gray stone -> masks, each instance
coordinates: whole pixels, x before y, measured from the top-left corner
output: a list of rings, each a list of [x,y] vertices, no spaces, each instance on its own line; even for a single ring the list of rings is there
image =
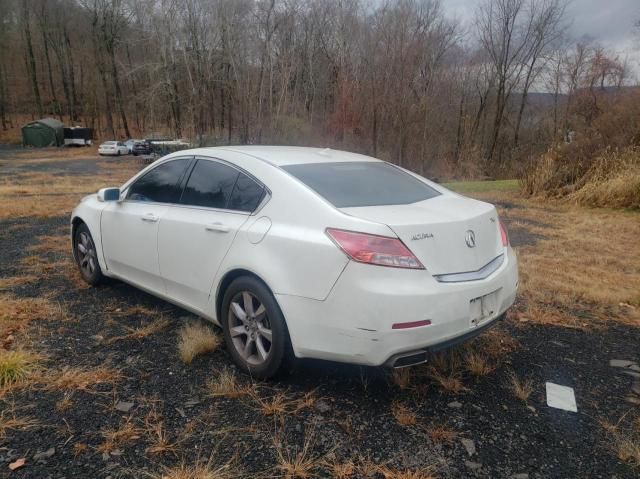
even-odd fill
[[[527,473],[519,473],[511,476],[511,479],[529,479],[529,474]]]
[[[640,372],[638,372],[627,370],[623,370],[622,373],[630,376],[636,379],[640,379]]]
[[[37,453],[32,458],[36,461],[44,459],[51,457],[55,454],[56,450],[52,447],[46,451]]]
[[[635,362],[630,360],[625,360],[613,359],[609,361],[609,365],[612,367],[625,368],[627,368],[635,364]]]
[[[122,412],[126,413],[130,411],[134,405],[134,403],[132,402],[119,401],[115,406],[115,409],[121,412]]]
[[[474,471],[479,469],[483,466],[481,465],[483,464],[465,460],[464,462],[465,466]]]
[[[448,407],[456,409],[460,409],[462,406],[462,404],[461,403],[457,401],[455,401],[448,403]]]
[[[461,438],[460,441],[464,447],[469,456],[473,456],[476,452],[476,449],[474,441],[470,439],[465,438]]]
[[[318,400],[315,404],[315,408],[318,412],[323,413],[330,411],[331,407],[328,403],[322,400]]]
[[[625,401],[635,405],[640,405],[640,399],[636,397],[632,396],[627,396],[626,398],[625,396]]]

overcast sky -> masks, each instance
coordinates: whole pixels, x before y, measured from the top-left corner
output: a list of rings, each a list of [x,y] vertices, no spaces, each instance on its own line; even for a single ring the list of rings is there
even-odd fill
[[[576,40],[588,35],[604,46],[616,50],[623,58],[626,54],[633,64],[636,73],[640,72],[640,29],[634,27],[634,23],[640,20],[640,0],[572,0],[569,4],[565,15],[570,24],[569,34]],[[481,0],[442,0],[442,4],[446,13],[468,23]]]

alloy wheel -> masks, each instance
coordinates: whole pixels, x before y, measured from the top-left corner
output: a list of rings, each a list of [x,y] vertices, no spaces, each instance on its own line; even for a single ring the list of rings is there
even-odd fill
[[[85,277],[90,278],[96,270],[97,262],[96,250],[92,239],[88,233],[82,230],[79,235],[76,247],[79,266]]]
[[[272,328],[265,307],[255,295],[248,291],[241,291],[232,298],[229,308],[228,317],[229,332],[234,346],[236,350],[246,363],[252,366],[257,366],[263,364],[269,359],[272,348]]]

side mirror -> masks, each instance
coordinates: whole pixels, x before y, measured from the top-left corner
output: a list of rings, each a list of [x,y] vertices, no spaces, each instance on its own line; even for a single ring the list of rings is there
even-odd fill
[[[120,188],[103,188],[98,191],[97,196],[99,201],[103,202],[108,201],[120,201]]]

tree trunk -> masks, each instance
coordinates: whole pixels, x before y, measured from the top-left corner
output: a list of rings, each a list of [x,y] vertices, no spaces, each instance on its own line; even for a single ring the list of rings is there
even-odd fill
[[[22,18],[27,51],[27,63],[29,72],[31,79],[32,88],[36,103],[38,113],[41,118],[43,115],[43,108],[38,83],[37,76],[36,65],[32,42],[29,21],[29,5],[26,1],[22,3]]]

